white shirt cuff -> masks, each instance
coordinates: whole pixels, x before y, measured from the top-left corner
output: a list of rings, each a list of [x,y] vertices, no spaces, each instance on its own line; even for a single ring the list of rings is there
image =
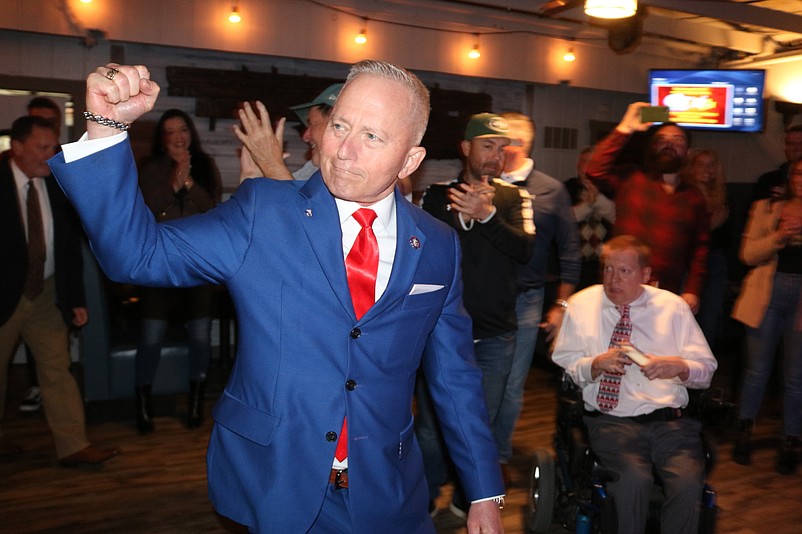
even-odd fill
[[[492,500],[498,503],[503,506],[504,498],[507,494],[501,494],[499,495],[485,498],[476,500],[475,501],[471,501],[471,504],[481,502]]]
[[[462,212],[458,212],[458,218],[461,225],[464,231],[469,231],[473,228],[474,224],[474,219],[471,220],[469,225],[464,221],[463,217]]]
[[[497,212],[497,209],[494,205],[491,214],[484,219],[480,220],[479,221],[480,224],[485,224],[491,220]]]
[[[123,132],[111,136],[89,140],[86,132],[78,141],[62,145],[65,163],[70,163],[104,150],[126,140],[128,136],[127,132]]]

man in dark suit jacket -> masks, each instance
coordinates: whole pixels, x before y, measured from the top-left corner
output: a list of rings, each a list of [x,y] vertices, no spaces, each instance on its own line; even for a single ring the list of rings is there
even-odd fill
[[[46,160],[55,153],[57,138],[52,123],[40,117],[27,116],[16,120],[12,126],[10,155],[0,162],[0,255],[0,388],[0,414],[3,413],[6,395],[8,364],[21,337],[33,351],[47,418],[55,441],[57,455],[62,465],[69,466],[84,463],[100,463],[117,451],[97,449],[86,440],[83,405],[76,382],[69,369],[71,363],[68,344],[69,326],[81,327],[87,320],[83,287],[80,234],[75,215],[58,185],[50,174]],[[25,291],[29,276],[27,235],[28,221],[26,201],[34,187],[42,216],[45,257],[41,287],[33,292]],[[15,452],[15,447],[3,441],[2,452]]]
[[[417,168],[426,152],[419,144],[428,121],[429,99],[425,86],[411,73],[384,62],[366,61],[355,65],[334,107],[321,144],[321,170],[304,183],[258,179],[245,180],[230,201],[196,217],[156,224],[137,191],[136,169],[125,134],[115,132],[153,108],[159,89],[144,66],[100,66],[87,80],[88,140],[68,145],[49,164],[81,216],[101,265],[112,278],[148,285],[227,284],[240,324],[238,354],[228,383],[217,405],[207,458],[210,497],[219,512],[259,532],[435,532],[427,508],[428,498],[420,450],[414,434],[411,408],[416,372],[421,364],[471,506],[467,529],[471,534],[502,532],[498,503],[504,492],[481,389],[481,373],[474,362],[470,320],[463,308],[459,240],[453,231],[406,201],[394,185]],[[363,315],[353,303],[345,262],[363,230],[355,220],[363,207],[373,210],[378,218],[364,232],[375,235],[378,252],[374,297]],[[340,439],[347,445],[347,458],[334,458]]]

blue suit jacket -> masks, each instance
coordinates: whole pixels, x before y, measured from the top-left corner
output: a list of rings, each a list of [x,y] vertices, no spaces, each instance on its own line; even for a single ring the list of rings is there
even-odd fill
[[[115,280],[147,285],[226,284],[233,300],[239,321],[239,345],[234,369],[213,414],[215,421],[207,456],[210,498],[220,513],[262,532],[305,532],[313,522],[325,497],[337,437],[344,415],[348,417],[351,520],[357,532],[434,532],[427,511],[428,493],[412,419],[411,407],[416,371],[421,363],[469,500],[503,494],[495,447],[487,425],[480,372],[474,363],[470,320],[463,309],[459,242],[454,232],[406,201],[396,190],[398,237],[392,273],[384,296],[358,321],[355,317],[346,278],[336,204],[318,173],[304,184],[260,179],[245,181],[231,199],[205,214],[157,225],[138,193],[135,167],[127,142],[67,165],[58,154],[49,165],[78,210],[102,267]],[[439,290],[410,295],[415,284],[439,285]]]

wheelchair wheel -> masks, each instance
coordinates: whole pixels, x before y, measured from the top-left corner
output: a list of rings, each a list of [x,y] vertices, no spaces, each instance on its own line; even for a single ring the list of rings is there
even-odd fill
[[[543,449],[536,450],[531,473],[528,500],[528,504],[525,515],[525,527],[527,532],[534,533],[543,533],[548,531],[551,525],[556,491],[555,479],[556,475],[555,468],[555,461],[550,451]]]

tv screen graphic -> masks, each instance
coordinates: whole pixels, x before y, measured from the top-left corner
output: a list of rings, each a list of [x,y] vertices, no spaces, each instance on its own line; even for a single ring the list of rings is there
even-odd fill
[[[650,71],[650,104],[669,107],[669,120],[687,128],[726,131],[753,132],[762,132],[764,125],[764,93],[765,70],[659,70],[655,69]]]

